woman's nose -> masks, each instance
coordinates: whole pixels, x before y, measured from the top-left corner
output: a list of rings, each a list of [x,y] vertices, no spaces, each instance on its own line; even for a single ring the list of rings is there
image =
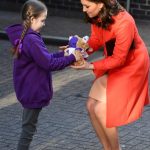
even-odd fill
[[[84,6],[83,8],[83,12],[86,12],[86,8]]]

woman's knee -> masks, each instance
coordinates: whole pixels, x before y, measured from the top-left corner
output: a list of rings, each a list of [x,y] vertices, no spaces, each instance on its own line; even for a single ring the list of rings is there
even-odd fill
[[[97,102],[97,103],[94,108],[94,112],[97,118],[103,122],[105,122],[106,118],[106,103],[101,102]]]
[[[94,111],[94,108],[95,100],[89,97],[86,103],[86,107],[88,112],[90,113]]]

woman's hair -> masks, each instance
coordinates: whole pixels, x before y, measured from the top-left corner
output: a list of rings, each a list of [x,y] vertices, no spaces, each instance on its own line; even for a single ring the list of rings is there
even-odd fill
[[[103,8],[102,8],[97,16],[92,18],[88,17],[87,13],[85,13],[85,18],[86,22],[93,23],[91,24],[96,24],[98,26],[108,30],[109,29],[109,25],[114,23],[114,21],[112,17],[113,16],[117,15],[120,11],[124,11],[125,9],[121,6],[117,0],[88,0],[88,1],[96,3],[104,3],[104,4]]]
[[[20,38],[17,42],[15,47],[14,47],[12,51],[14,56],[18,57],[19,56],[20,46],[21,44],[22,46],[22,41],[26,33],[30,27],[31,23],[31,17],[38,18],[41,14],[42,13],[45,11],[47,11],[47,9],[46,5],[42,2],[38,0],[29,0],[25,2],[22,8],[21,15],[23,22],[23,27],[24,27]]]

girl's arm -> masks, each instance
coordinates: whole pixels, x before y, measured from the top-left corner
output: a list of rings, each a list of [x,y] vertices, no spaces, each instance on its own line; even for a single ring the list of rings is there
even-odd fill
[[[28,49],[29,52],[31,56],[37,65],[38,65],[42,68],[46,70],[54,71],[63,69],[71,64],[76,61],[76,59],[74,55],[73,54],[69,56],[59,57],[54,57],[54,55],[57,56],[55,55],[59,56],[56,54],[56,55],[52,53],[49,53],[46,47],[45,46],[44,42],[38,37],[36,35],[32,35],[31,39],[28,41],[30,46]],[[61,52],[60,54],[62,54]]]
[[[53,57],[55,58],[64,57],[64,51],[58,51],[60,52],[56,52],[52,53]]]

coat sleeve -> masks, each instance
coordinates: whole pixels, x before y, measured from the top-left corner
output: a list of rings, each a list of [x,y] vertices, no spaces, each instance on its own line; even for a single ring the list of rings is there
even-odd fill
[[[125,21],[123,22],[114,29],[116,29],[115,32],[116,40],[115,45],[112,56],[109,56],[101,60],[100,60],[93,62],[94,68],[94,72],[96,76],[98,72],[103,70],[104,71],[108,71],[108,70],[116,68],[121,66],[124,65],[125,62],[130,48],[132,42],[134,38],[134,26],[135,26],[132,22],[128,21]]]
[[[32,38],[29,42],[30,42],[30,48],[28,48],[29,52],[36,64],[40,66],[42,68],[46,70],[54,71],[63,69],[67,66],[74,62],[75,60],[75,58],[73,54],[69,56],[59,57],[55,57],[53,56],[58,56],[59,54],[58,55],[59,51],[58,53],[53,55],[53,53],[49,53],[44,43],[40,38],[34,38],[36,37]],[[60,55],[62,54],[60,51]]]
[[[100,28],[99,28],[95,25],[91,25],[91,33],[90,37],[88,41],[89,47],[90,47],[94,50],[92,52],[88,52],[87,50],[87,52],[89,55],[98,50],[99,50],[100,46],[101,48],[103,44],[102,37],[102,31],[101,33],[102,29]]]

